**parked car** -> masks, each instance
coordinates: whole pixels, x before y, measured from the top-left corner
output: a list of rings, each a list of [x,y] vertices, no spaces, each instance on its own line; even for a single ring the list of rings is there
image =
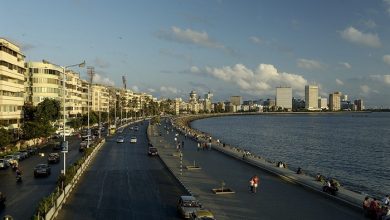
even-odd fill
[[[13,153],[14,159],[18,161],[25,159],[24,158],[23,159],[21,153],[17,152],[15,153]]]
[[[27,150],[20,150],[19,153],[20,153],[22,158],[24,159],[29,157],[29,154]]]
[[[16,158],[12,155],[8,155],[4,156],[4,158],[11,167],[13,164],[17,164],[18,163],[17,159],[14,159]]]
[[[136,143],[137,142],[137,138],[135,137],[131,137],[130,139],[130,143]]]
[[[0,169],[5,169],[9,167],[9,162],[8,164],[7,160],[3,159],[0,159]]]
[[[158,151],[156,147],[149,147],[148,150],[148,155],[151,156],[158,155]]]
[[[119,136],[116,141],[118,143],[124,143],[124,137],[120,136]]]
[[[52,150],[61,150],[62,147],[60,146],[62,145],[61,142],[57,141],[51,141],[53,142],[49,142],[48,145],[51,149],[52,147]]]
[[[27,149],[27,151],[29,154],[30,155],[35,155],[36,153],[37,148],[35,147],[31,147]]]
[[[56,164],[54,163],[59,163],[60,161],[60,155],[57,153],[50,153],[48,156],[48,162],[49,164],[53,163]]]
[[[47,164],[38,164],[34,169],[34,177],[45,176],[47,177],[48,176],[51,174],[51,167]]]
[[[191,213],[192,213],[201,209],[201,204],[197,201],[195,197],[191,196],[183,195],[185,196],[180,196],[180,197],[177,204],[177,209],[180,215],[184,218],[190,218]]]
[[[139,129],[138,125],[137,127],[136,125],[134,128],[135,131],[138,131]]]
[[[211,212],[211,211],[204,209],[200,209],[202,210],[198,210],[190,214],[190,219],[193,220],[215,220],[214,216]]]

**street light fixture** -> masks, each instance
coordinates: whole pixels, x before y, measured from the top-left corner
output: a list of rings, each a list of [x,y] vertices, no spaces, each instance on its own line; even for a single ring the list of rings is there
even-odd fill
[[[66,111],[65,104],[65,92],[66,88],[65,83],[66,79],[65,72],[66,74],[66,69],[72,67],[76,67],[76,66],[80,67],[80,68],[85,66],[86,62],[84,60],[82,63],[71,65],[66,66],[62,66],[43,60],[43,63],[48,63],[59,67],[62,68],[63,76],[63,140],[62,151],[64,154],[63,173],[65,176],[66,172],[66,154],[68,151],[68,142],[66,141],[65,130],[65,124],[66,126],[65,119],[66,121],[65,112]]]

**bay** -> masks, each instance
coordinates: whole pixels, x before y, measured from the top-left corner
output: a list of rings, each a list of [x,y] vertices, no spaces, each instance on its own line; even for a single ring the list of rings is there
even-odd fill
[[[190,126],[207,133],[227,144],[248,150],[255,154],[272,161],[282,161],[288,164],[290,169],[295,170],[300,167],[307,173],[314,176],[316,173],[335,178],[345,187],[351,190],[364,193],[381,198],[390,191],[390,113],[334,113],[326,114],[322,113],[298,114],[269,114],[232,116],[208,118],[192,122]]]

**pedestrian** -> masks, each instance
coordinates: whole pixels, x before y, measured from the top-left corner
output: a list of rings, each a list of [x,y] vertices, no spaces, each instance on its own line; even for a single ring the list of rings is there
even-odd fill
[[[181,146],[184,150],[184,141],[181,142]]]
[[[251,180],[249,181],[250,185],[250,190],[253,194],[254,190],[254,178],[253,177],[249,179]]]
[[[253,192],[256,193],[257,192],[257,188],[259,184],[259,178],[256,174],[253,178],[254,183],[253,188]]]
[[[388,206],[389,204],[390,206],[390,195],[386,195],[382,201],[384,205]]]
[[[199,151],[201,147],[200,143],[198,141],[197,146],[197,151]]]

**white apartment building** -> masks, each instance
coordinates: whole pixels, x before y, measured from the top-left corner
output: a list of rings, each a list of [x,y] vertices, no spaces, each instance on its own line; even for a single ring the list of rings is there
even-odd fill
[[[329,95],[329,110],[332,111],[339,111],[341,108],[341,92],[334,92]]]
[[[0,127],[8,129],[19,129],[22,118],[22,108],[24,104],[25,78],[26,69],[24,68],[25,56],[21,52],[19,46],[5,39],[0,38]]]
[[[91,110],[97,112],[108,112],[109,108],[109,91],[107,87],[102,85],[97,84],[93,84],[91,87]]]
[[[317,85],[306,85],[305,88],[305,108],[308,110],[319,110],[318,103],[318,99],[319,89]]]
[[[82,81],[80,77],[80,74],[72,71],[71,70],[67,70],[65,74],[66,78],[65,85],[66,83],[66,87],[65,106],[67,115],[71,118],[75,117],[80,116],[83,114],[83,98],[82,96],[84,91],[83,90],[83,86]]]
[[[325,98],[319,97],[318,100],[318,105],[320,109],[324,109],[327,110],[328,108],[328,102],[327,98]]]
[[[46,98],[54,99],[58,100],[62,102],[62,94],[63,88],[62,83],[62,68],[59,67],[46,62],[26,62],[27,74],[27,80],[26,103],[30,103],[34,106],[36,106]]]
[[[292,110],[292,88],[290,87],[277,87],[276,90],[276,104],[277,108],[280,107],[284,109],[291,110]]]

